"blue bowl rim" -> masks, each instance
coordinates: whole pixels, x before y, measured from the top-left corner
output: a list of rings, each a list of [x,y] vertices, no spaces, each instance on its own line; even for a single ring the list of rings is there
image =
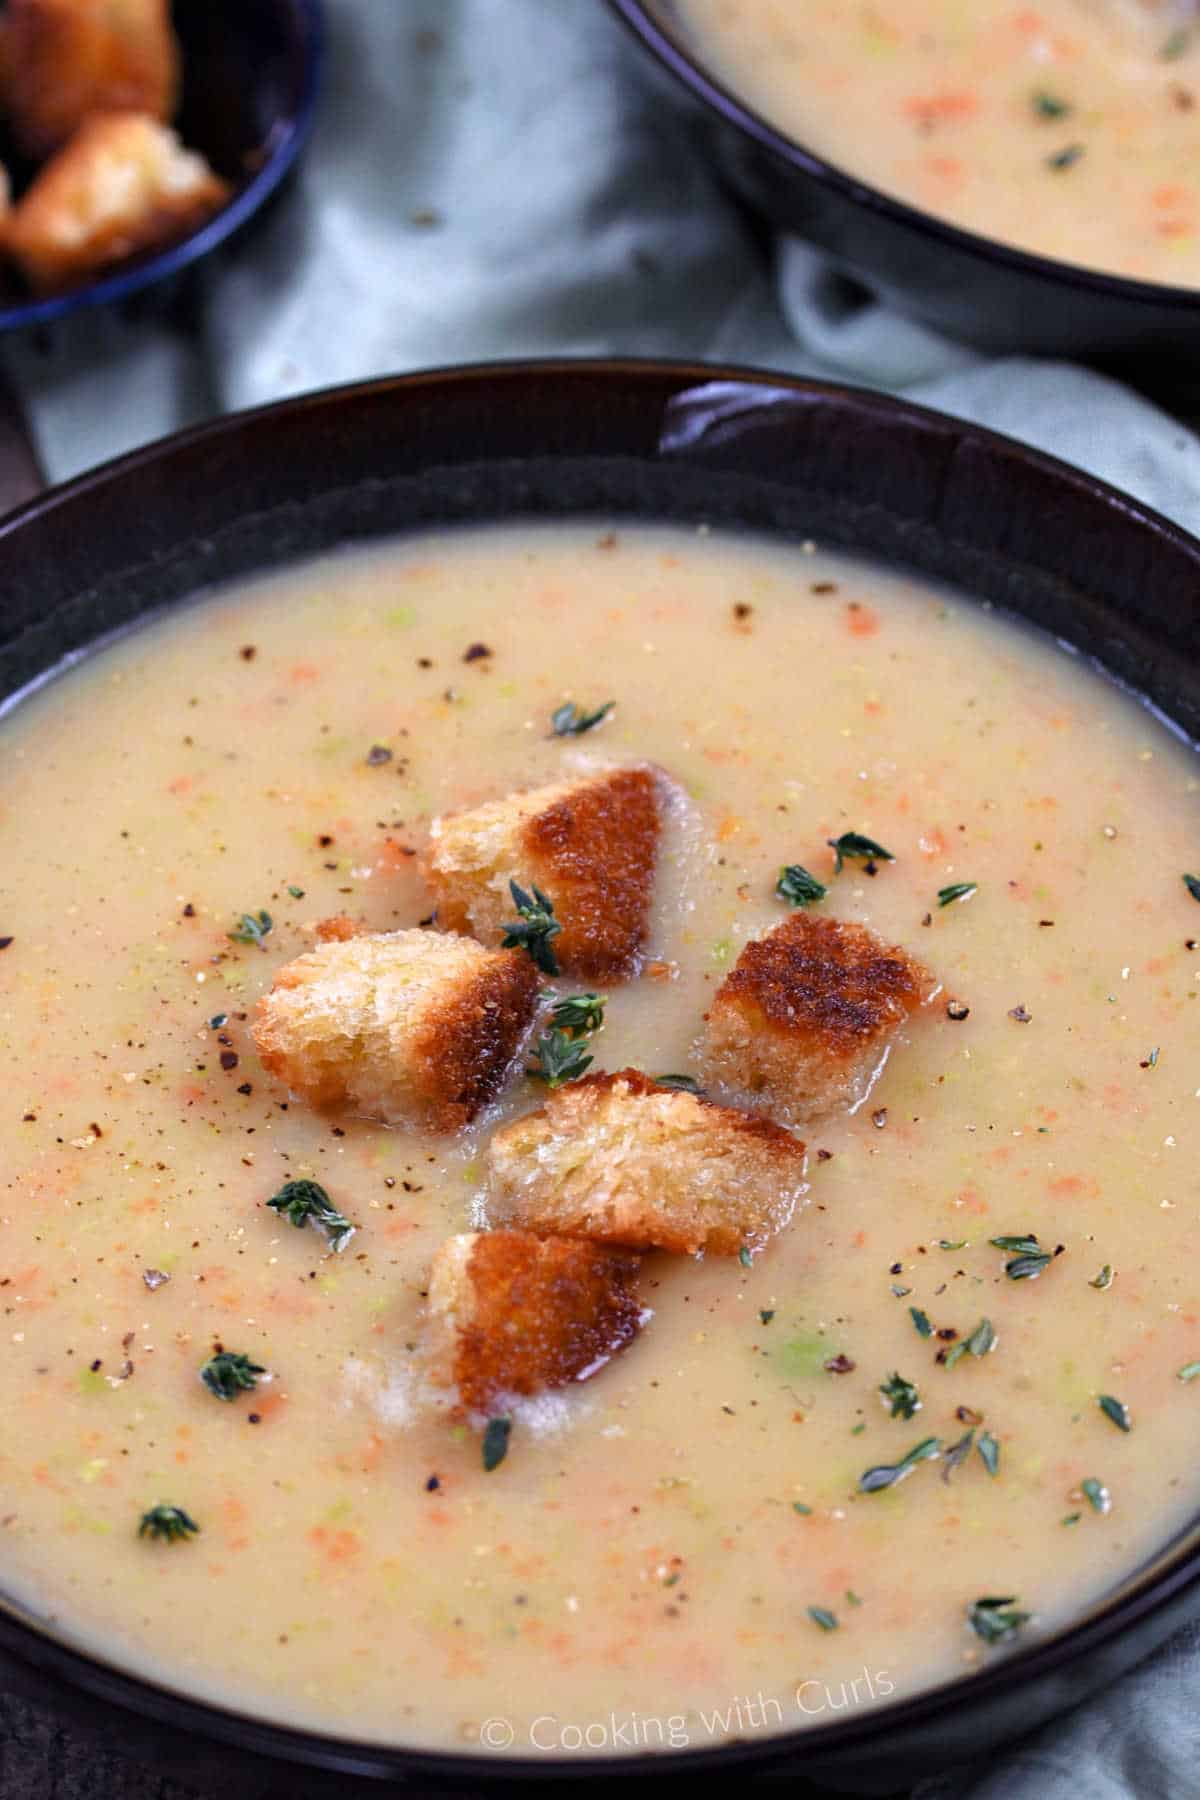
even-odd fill
[[[0,308],[0,334],[50,326],[86,309],[121,302],[161,281],[165,281],[207,255],[239,231],[282,183],[304,148],[312,130],[323,69],[326,37],[323,0],[287,0],[304,53],[303,78],[296,104],[276,138],[263,165],[207,223],[161,253],[62,294]]]
[[[658,22],[650,0],[604,0],[648,52],[710,110],[779,159],[835,191],[857,206],[957,251],[1023,274],[1092,293],[1144,303],[1166,304],[1200,316],[1200,288],[1142,280],[1043,255],[958,226],[858,178],[839,165],[824,160],[753,109]]]

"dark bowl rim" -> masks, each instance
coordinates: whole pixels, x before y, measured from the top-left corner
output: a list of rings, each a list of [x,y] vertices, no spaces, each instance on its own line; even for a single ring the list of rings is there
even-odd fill
[[[647,0],[603,0],[649,53],[713,113],[786,163],[817,180],[856,206],[944,245],[948,249],[1000,265],[1009,272],[1035,277],[1111,299],[1168,306],[1200,314],[1200,281],[1194,289],[1111,273],[1032,252],[951,223],[853,176],[841,166],[824,160],[758,113],[658,24]]]
[[[791,1761],[882,1749],[897,1730],[937,1725],[967,1700],[1000,1698],[1053,1675],[1058,1668],[1101,1648],[1169,1604],[1200,1598],[1200,1516],[1169,1539],[1149,1566],[1133,1571],[1121,1592],[1093,1603],[1082,1616],[1044,1638],[999,1655],[987,1667],[828,1723],[675,1751],[618,1756],[521,1756],[433,1750],[338,1736],[255,1717],[152,1681],[54,1635],[15,1604],[0,1597],[0,1648],[95,1698],[233,1749],[327,1771],[387,1780],[417,1774],[447,1781],[475,1780],[489,1784],[691,1774],[748,1766],[759,1772]],[[321,413],[338,415],[389,396],[427,398],[449,387],[519,390],[531,378],[563,383],[561,406],[572,406],[568,383],[584,381],[642,401],[635,420],[627,414],[628,455],[642,459],[655,454],[634,440],[634,423],[660,419],[663,400],[717,382],[802,406],[813,401],[873,414],[879,424],[904,421],[954,433],[1018,460],[1040,481],[1071,488],[1101,510],[1118,513],[1192,558],[1200,577],[1200,541],[1179,525],[1098,477],[1016,439],[946,413],[873,390],[752,367],[642,358],[553,358],[455,365],[326,388],[224,416],[142,446],[45,492],[0,519],[0,557],[13,535],[92,491],[134,482],[141,472],[266,423],[281,426],[284,436]],[[561,452],[565,461],[588,453]]]
[[[69,317],[97,306],[119,303],[160,282],[164,282],[211,253],[238,232],[280,186],[296,162],[311,135],[324,65],[326,35],[324,0],[285,0],[303,57],[301,86],[289,114],[269,141],[269,152],[260,168],[209,221],[163,251],[64,293],[0,308],[0,334],[54,325]]]

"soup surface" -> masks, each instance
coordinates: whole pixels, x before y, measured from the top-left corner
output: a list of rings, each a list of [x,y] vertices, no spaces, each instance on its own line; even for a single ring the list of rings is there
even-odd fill
[[[106,649],[29,697],[3,723],[0,1010],[9,1077],[1,1122],[1,1562],[6,1592],[65,1636],[164,1683],[257,1714],[377,1740],[533,1754],[691,1745],[811,1723],[972,1670],[1086,1609],[1195,1509],[1194,1425],[1200,1390],[1177,1373],[1200,1358],[1200,1231],[1192,1166],[1199,1108],[1200,911],[1180,877],[1196,859],[1195,757],[1079,660],[964,600],[812,549],[616,524],[425,536],[221,592]],[[542,1100],[519,1071],[498,1109],[454,1142],[307,1111],[262,1073],[246,1017],[278,966],[312,945],[314,922],[337,912],[392,930],[428,913],[416,859],[434,815],[600,762],[649,759],[669,770],[686,794],[659,868],[651,977],[611,990],[596,1066],[686,1072],[703,1010],[745,940],[788,915],[773,891],[781,864],[802,862],[830,886],[822,912],[867,923],[932,967],[942,992],[901,1038],[866,1105],[809,1131],[809,1204],[757,1259],[647,1257],[640,1291],[652,1314],[635,1343],[586,1383],[516,1408],[507,1457],[485,1472],[478,1432],[421,1407],[412,1374],[430,1255],[478,1212],[481,1147],[496,1121]],[[341,1252],[264,1205],[288,1178],[320,1181],[358,1231]],[[197,1377],[218,1342],[272,1377],[225,1405]],[[139,1518],[158,1502],[185,1508],[199,1534],[171,1544],[138,1537]],[[834,871],[828,838],[866,832],[896,859]],[[616,708],[584,737],[551,737],[549,716],[566,700]],[[1020,1279],[991,1239],[1031,1235],[1054,1256]],[[859,1485],[930,1438],[941,1452],[875,1492]],[[1012,1596],[1018,1627],[967,1613],[984,1596]],[[912,1383],[911,1418],[879,1389]],[[261,944],[228,935],[266,911]]]
[[[894,0],[874,7],[822,0],[678,0],[677,9],[707,64],[750,106],[817,155],[895,197],[988,238],[1089,268],[1172,285],[1200,286],[1200,32],[1187,7],[1164,0],[1043,0],[1031,9],[1000,0]]]

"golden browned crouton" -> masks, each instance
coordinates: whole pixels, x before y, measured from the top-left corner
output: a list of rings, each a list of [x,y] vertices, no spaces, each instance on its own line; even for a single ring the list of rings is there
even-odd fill
[[[764,937],[748,943],[716,995],[707,1017],[699,1056],[707,1077],[747,1096],[750,1103],[792,1124],[812,1120],[834,1109],[854,1105],[866,1095],[898,1027],[929,998],[935,983],[928,971],[902,948],[887,945],[865,926],[798,911]]]
[[[252,1029],[265,1068],[317,1108],[344,1106],[363,1116],[443,1133],[459,1130],[496,1094],[537,1004],[537,975],[527,957],[512,951],[486,950],[469,939],[417,929],[332,940],[279,969],[273,988],[259,1001]]]
[[[45,293],[63,289],[131,257],[176,242],[200,226],[226,203],[232,192],[200,155],[184,149],[174,131],[145,116],[129,112],[91,117],[39,173],[5,221],[3,245],[34,290]]]
[[[643,1316],[632,1287],[640,1259],[587,1242],[564,1237],[542,1238],[520,1230],[457,1235],[441,1246],[432,1265],[429,1283],[430,1333],[426,1350],[434,1383],[455,1388],[463,1408],[473,1413],[485,1413],[499,1396],[527,1396],[588,1377],[633,1339]]]
[[[773,1123],[688,1093],[663,1088],[635,1069],[612,1074],[595,1074],[554,1091],[544,1108],[499,1130],[488,1148],[491,1217],[541,1232],[562,1233],[635,1248],[657,1247],[686,1254],[706,1249],[723,1255],[758,1249],[787,1224],[806,1187],[804,1145]]]
[[[524,793],[434,821],[425,868],[437,898],[439,923],[495,942],[516,912],[508,884],[513,878],[525,889],[535,885],[549,896],[562,929],[550,946],[563,972],[592,980],[611,980],[634,974],[647,933],[660,829],[660,778],[648,767],[612,769]]]
[[[0,21],[0,104],[17,144],[30,159],[42,160],[65,144],[90,115],[103,112],[140,112],[164,123],[173,117],[178,99],[180,53],[171,25],[169,0],[9,0]]]

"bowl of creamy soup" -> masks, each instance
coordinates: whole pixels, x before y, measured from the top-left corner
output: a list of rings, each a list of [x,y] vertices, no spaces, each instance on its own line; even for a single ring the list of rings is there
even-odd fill
[[[789,1767],[870,1792],[981,1752],[1113,1680],[1196,1605],[1200,1492],[1189,1448],[1200,1391],[1197,1212],[1189,1178],[1200,1027],[1199,545],[1102,484],[978,428],[862,393],[701,367],[561,364],[429,374],[311,397],[193,431],[53,492],[2,525],[0,978],[5,1051],[0,1656],[4,1679],[194,1770],[200,1745],[377,1779],[424,1771],[471,1780]]]
[[[703,104],[724,173],[762,212],[819,245],[893,304],[968,340],[996,347],[1080,351],[1195,349],[1200,340],[1200,204],[1190,173],[1200,146],[1200,21],[1190,0],[1053,0],[1029,9],[991,0],[961,8],[927,0],[864,8],[828,2],[798,7],[781,0],[610,0],[644,46]]]

